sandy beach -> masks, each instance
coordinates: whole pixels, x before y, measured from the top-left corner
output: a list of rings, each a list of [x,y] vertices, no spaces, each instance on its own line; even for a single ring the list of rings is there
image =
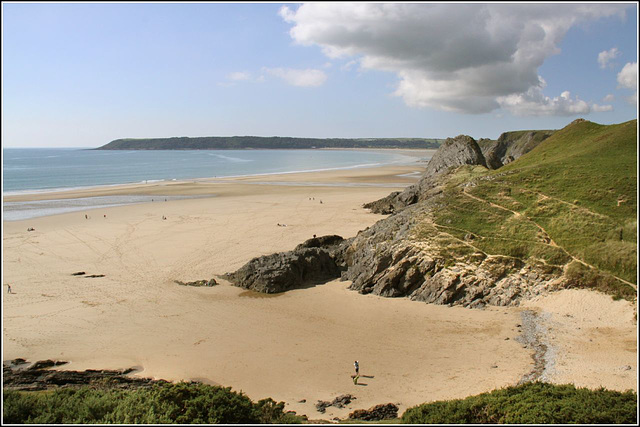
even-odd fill
[[[251,293],[219,279],[220,285],[210,288],[184,287],[173,282],[209,279],[235,270],[254,257],[290,249],[314,235],[336,234],[349,238],[384,217],[364,210],[361,205],[416,182],[422,167],[397,165],[376,168],[132,185],[56,193],[4,197],[5,201],[36,200],[127,194],[199,196],[198,198],[113,207],[3,223],[3,361],[20,357],[29,360],[56,359],[69,361],[64,370],[140,368],[137,375],[176,381],[193,379],[231,387],[255,400],[267,397],[287,402],[286,408],[315,419],[345,417],[355,409],[390,402],[398,404],[401,412],[412,405],[443,399],[460,398],[517,383],[533,366],[532,351],[516,341],[522,310],[535,310],[544,321],[546,338],[553,351],[553,366],[548,366],[548,381],[637,392],[637,322],[633,304],[593,292],[568,289],[515,307],[478,310],[441,306],[361,294],[348,290],[349,282],[334,282],[272,296]],[[324,415],[315,410],[317,400],[330,400],[347,392],[357,397],[347,409],[329,408]],[[352,384],[353,360],[360,361],[361,385]],[[81,271],[97,277],[72,276]]]

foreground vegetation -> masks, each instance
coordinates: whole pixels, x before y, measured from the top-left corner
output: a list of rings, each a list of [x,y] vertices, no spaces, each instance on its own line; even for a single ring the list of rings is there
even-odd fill
[[[33,423],[38,424],[78,424],[101,423],[126,424],[165,424],[169,423],[186,424],[206,423],[211,424],[301,423],[304,419],[291,413],[284,413],[284,402],[277,403],[271,399],[264,399],[254,404],[245,394],[235,392],[228,388],[213,386],[197,383],[155,384],[150,389],[120,390],[109,388],[91,388],[86,386],[79,389],[65,388],[42,392],[23,392],[3,390],[3,424]]]
[[[506,388],[462,399],[429,403],[407,409],[401,419],[404,424],[452,424],[456,423],[473,424],[498,423],[521,424],[637,424],[637,393],[631,391],[623,392],[611,391],[603,389],[591,390],[584,388],[576,388],[572,385],[558,385],[536,382]]]
[[[451,253],[451,257],[468,255],[471,247],[486,254],[515,257],[531,264],[543,265],[552,269],[565,268],[569,286],[595,288],[618,297],[633,300],[636,295],[635,289],[637,268],[637,120],[606,126],[590,122],[576,122],[554,133],[535,148],[512,163],[491,171],[481,167],[462,167],[452,176],[446,189],[446,201],[437,211],[433,219],[437,230],[460,240],[472,235],[473,242],[460,248],[461,254]],[[424,233],[430,239],[432,233]]]
[[[226,388],[196,383],[157,384],[148,389],[124,390],[84,387],[77,389],[66,388],[42,392],[23,392],[4,390],[3,395],[3,424],[88,424],[92,423],[117,424],[209,424],[306,423],[306,418],[284,412],[284,403],[267,398],[254,403],[246,396]],[[449,424],[456,423],[534,423],[635,424],[637,417],[637,394],[631,391],[623,392],[577,388],[571,385],[555,385],[537,382],[510,387],[462,399],[429,403],[407,409],[400,419],[383,421],[387,423]]]

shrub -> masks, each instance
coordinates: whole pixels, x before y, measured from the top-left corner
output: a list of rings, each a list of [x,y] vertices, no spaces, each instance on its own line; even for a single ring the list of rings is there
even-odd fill
[[[637,420],[637,395],[634,391],[621,392],[602,389],[592,390],[584,388],[576,388],[572,385],[556,385],[538,382],[509,387],[462,399],[429,403],[407,409],[402,416],[402,422],[409,424],[463,423],[474,424],[494,423],[525,424],[553,423],[558,424],[575,423],[594,424],[634,424]]]
[[[61,389],[45,392],[19,392],[7,390],[3,391],[3,423],[72,424],[76,423],[159,424],[196,424],[200,423],[219,424],[292,423],[301,422],[302,418],[290,413],[283,413],[284,402],[277,403],[270,398],[254,403],[244,394],[235,392],[229,388],[213,386],[197,383],[182,383],[157,384],[148,389],[124,390],[93,389],[88,387],[76,389]]]

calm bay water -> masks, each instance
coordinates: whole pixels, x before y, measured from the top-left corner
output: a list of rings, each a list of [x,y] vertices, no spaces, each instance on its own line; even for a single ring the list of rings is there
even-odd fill
[[[3,195],[92,186],[112,185],[160,180],[179,180],[212,177],[222,177],[361,167],[415,162],[417,158],[391,152],[335,150],[196,150],[110,151],[67,149],[3,149]]]
[[[184,150],[110,151],[79,149],[18,149],[4,148],[3,153],[3,196],[89,187],[160,181],[183,180],[203,178],[255,175],[366,167],[393,164],[409,164],[428,159],[426,150],[423,158],[392,151],[309,150]],[[109,198],[90,198],[71,201],[57,200],[39,203],[13,202],[3,202],[3,220],[12,220],[105,206],[146,202],[142,200],[120,197]]]

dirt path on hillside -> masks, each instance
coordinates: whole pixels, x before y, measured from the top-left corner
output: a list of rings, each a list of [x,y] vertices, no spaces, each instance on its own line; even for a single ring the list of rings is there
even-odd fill
[[[523,218],[535,225],[538,229],[544,233],[545,237],[549,239],[548,245],[556,247],[562,251],[573,260],[587,267],[595,270],[599,270],[598,268],[578,258],[567,251],[563,246],[559,245],[553,240],[548,232],[540,225],[530,218],[525,216],[518,212],[507,208],[482,198],[473,195],[467,192],[467,187],[463,188],[464,195],[477,201],[488,204],[492,207],[510,212],[516,217]],[[612,277],[632,287],[637,293],[637,286],[634,284],[614,275],[610,273]],[[537,194],[548,197],[542,193]]]

